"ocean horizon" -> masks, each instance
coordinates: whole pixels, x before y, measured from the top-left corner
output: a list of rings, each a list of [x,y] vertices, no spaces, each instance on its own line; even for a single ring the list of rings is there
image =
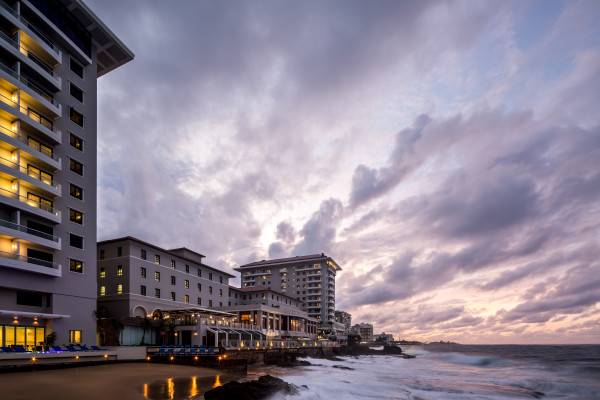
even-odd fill
[[[269,374],[299,386],[306,385],[297,397],[276,396],[275,399],[296,398],[304,400],[347,399],[401,399],[412,400],[477,399],[498,400],[507,399],[562,399],[595,400],[600,399],[600,345],[486,345],[433,344],[402,346],[405,353],[414,355],[413,360],[394,356],[377,356],[341,357],[341,361],[311,358],[305,358],[313,365],[304,367],[284,368],[266,366],[250,368],[247,380],[256,379],[258,375]]]

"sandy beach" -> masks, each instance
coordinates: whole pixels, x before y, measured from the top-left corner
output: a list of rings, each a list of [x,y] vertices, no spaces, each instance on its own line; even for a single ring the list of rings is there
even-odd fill
[[[133,363],[125,363],[41,371],[0,374],[1,396],[3,400],[83,400],[164,399],[190,398],[188,396],[199,396],[209,389],[236,377],[224,374],[220,371],[201,367],[161,364]]]

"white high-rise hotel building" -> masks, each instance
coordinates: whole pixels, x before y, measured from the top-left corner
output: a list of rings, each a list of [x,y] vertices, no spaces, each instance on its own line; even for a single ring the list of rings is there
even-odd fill
[[[23,345],[30,349],[41,344],[45,335],[53,331],[57,333],[57,343],[79,342],[93,345],[96,341],[96,325],[93,315],[96,305],[96,195],[97,171],[97,78],[133,59],[133,54],[81,0],[0,0],[0,344],[5,345]]]
[[[335,320],[335,279],[337,272],[342,270],[332,258],[322,253],[312,255],[270,260],[264,260],[242,265],[234,270],[241,272],[241,282],[242,288],[255,287],[265,287],[276,291],[303,302],[302,309],[307,312],[308,316],[324,322],[331,322]]]

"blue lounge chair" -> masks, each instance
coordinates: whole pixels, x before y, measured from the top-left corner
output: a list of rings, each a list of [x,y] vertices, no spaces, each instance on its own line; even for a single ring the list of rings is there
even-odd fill
[[[166,344],[162,344],[161,347],[161,348],[165,348],[168,346]]]
[[[206,349],[204,348],[200,348],[198,354],[201,354],[202,355],[206,353]]]
[[[70,345],[68,346],[64,346],[66,347],[68,351],[71,351],[73,352],[80,351],[73,346],[70,346]]]
[[[184,348],[182,348],[178,350],[175,354],[184,354],[186,353],[186,349]]]
[[[93,345],[91,347],[92,350],[100,351],[104,351],[107,349],[103,349],[97,346]]]
[[[1,347],[3,352],[8,352],[6,353],[13,352],[15,351],[12,348],[8,347]]]
[[[55,351],[65,351],[59,346],[51,346],[52,350]]]
[[[209,355],[213,355],[215,354],[215,350],[214,348],[210,348],[209,350],[208,348],[208,353]]]
[[[167,354],[174,354],[174,349],[172,348],[168,348],[167,350]]]
[[[164,348],[161,347],[158,353],[160,355],[167,354],[167,350],[168,349]]]
[[[24,347],[20,345],[16,345],[14,348],[14,351],[19,352],[28,352]]]
[[[80,345],[79,348],[83,351],[89,351],[92,350],[87,347],[88,346],[82,345]]]
[[[192,346],[188,345],[183,346],[186,348],[190,348]]]
[[[193,345],[192,347],[196,348],[200,347],[198,345]]]

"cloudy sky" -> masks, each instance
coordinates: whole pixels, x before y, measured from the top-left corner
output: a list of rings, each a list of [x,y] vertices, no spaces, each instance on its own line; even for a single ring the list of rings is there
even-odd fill
[[[325,252],[343,266],[337,280],[337,308],[351,312],[354,322],[373,322],[376,331],[419,340],[453,340],[465,343],[600,343],[600,3],[593,1],[234,1],[85,0],[136,55],[134,61],[99,79],[99,240],[129,235],[169,248],[185,246],[205,254],[207,264],[228,270],[254,260]]]

